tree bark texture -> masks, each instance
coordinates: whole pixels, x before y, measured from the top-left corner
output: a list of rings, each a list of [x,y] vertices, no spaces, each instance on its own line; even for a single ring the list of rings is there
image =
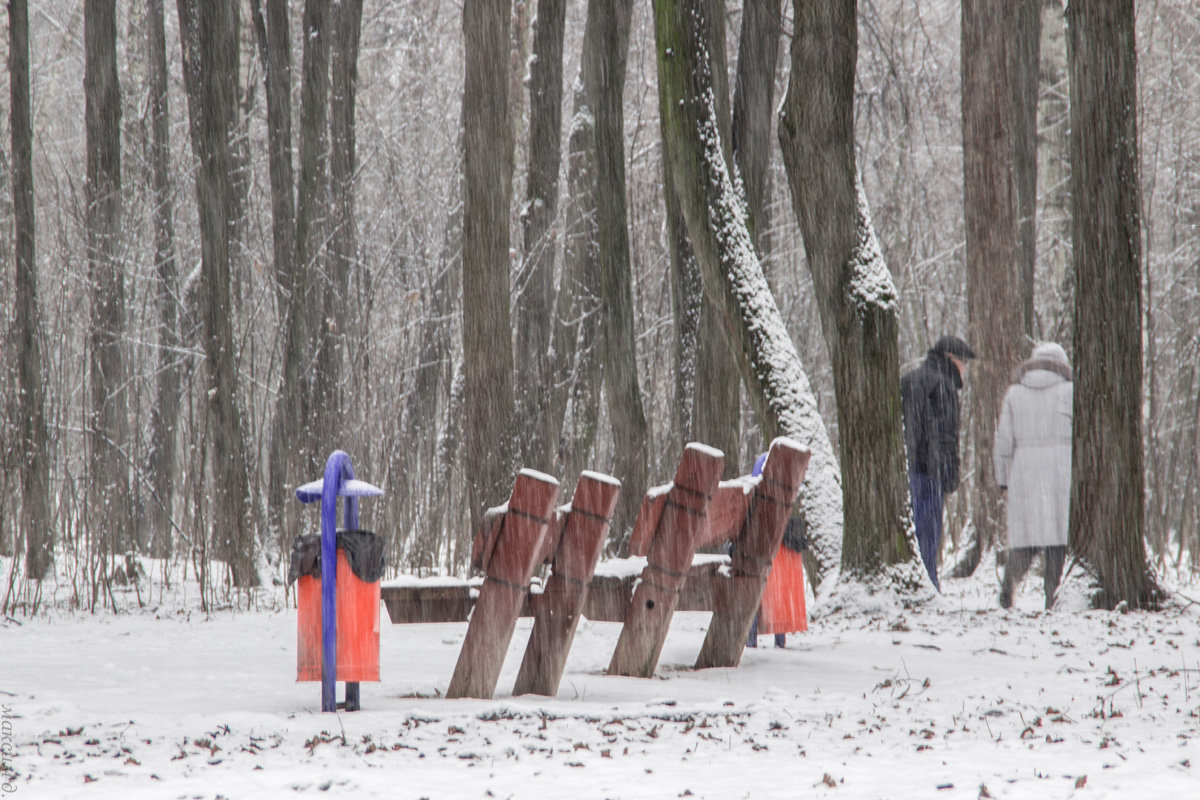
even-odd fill
[[[89,384],[90,402],[88,426],[90,446],[89,505],[93,513],[91,533],[106,554],[123,553],[134,545],[132,507],[129,481],[128,422],[126,366],[123,350],[125,291],[121,253],[121,217],[120,94],[116,58],[116,0],[87,0],[84,9],[85,41],[85,114],[87,141],[86,207],[89,279],[92,302],[89,343]]]
[[[464,415],[464,457],[472,526],[475,530],[486,506],[503,502],[512,479],[514,402],[513,361],[509,304],[509,218],[512,188],[513,148],[508,99],[510,0],[476,0],[464,4],[465,82],[463,101],[464,149],[463,284]]]
[[[151,439],[148,462],[154,496],[149,504],[150,538],[151,553],[157,557],[168,557],[171,551],[176,453],[176,423],[180,412],[183,376],[179,329],[179,290],[173,219],[173,189],[171,177],[170,127],[168,77],[163,0],[149,0],[147,8],[147,35],[150,121],[151,125],[150,164],[153,193],[154,241],[159,314],[159,353],[155,401],[151,413]]]
[[[844,522],[841,562],[844,571],[862,576],[914,559],[900,400],[898,298],[874,234],[856,172],[854,129],[854,81],[857,50],[857,20],[855,0],[810,0],[797,4],[788,89],[782,106],[779,133],[794,208],[799,221],[833,371],[838,416]]]
[[[737,67],[733,100],[731,139],[733,154],[746,195],[752,233],[761,260],[770,252],[770,225],[766,202],[770,192],[769,167],[771,148],[770,136],[774,103],[775,78],[782,24],[782,0],[746,0],[743,4]]]
[[[14,227],[14,336],[19,396],[17,411],[18,456],[21,469],[20,529],[24,532],[26,548],[25,576],[40,580],[50,572],[54,544],[49,489],[49,443],[45,412],[45,395],[42,374],[33,177],[28,6],[26,0],[9,0],[9,21],[10,125],[12,149],[12,192]]]
[[[583,57],[591,66],[583,75],[591,80],[584,87],[594,113],[598,248],[601,296],[603,372],[615,450],[612,474],[621,480],[624,488],[610,529],[614,538],[621,541],[631,528],[648,482],[648,432],[638,380],[626,197],[623,99],[633,0],[590,0],[585,28]]]
[[[1021,279],[1020,290],[1023,331],[1026,337],[1033,337],[1035,329],[1035,309],[1034,304],[1037,221],[1038,126],[1039,74],[1043,0],[1018,0],[1014,10],[1010,4],[1004,4],[1005,14],[1013,17],[1013,39],[1009,54],[1010,87],[1012,94],[1012,140],[1017,226],[1017,256]]]
[[[557,240],[554,225],[558,211],[558,191],[561,145],[563,82],[563,45],[567,0],[539,0],[533,27],[533,52],[529,76],[530,114],[529,148],[525,206],[522,216],[525,260],[516,289],[516,392],[521,421],[520,448],[523,466],[552,473],[555,463],[551,442],[549,358],[554,304],[554,266]]]
[[[318,450],[324,441],[330,410],[326,405],[324,377],[322,366],[324,294],[328,289],[324,276],[327,238],[329,234],[329,124],[330,54],[332,37],[331,0],[305,0],[302,22],[303,39],[299,158],[299,179],[297,187],[296,250],[298,273],[292,303],[289,307],[289,343],[294,337],[299,348],[297,363],[291,363],[293,356],[285,356],[285,380],[289,367],[296,375],[298,395],[307,406],[293,421],[297,444],[284,444],[300,456],[293,471],[306,475],[317,473],[325,455]]]
[[[273,270],[279,316],[283,321],[283,353],[279,394],[275,402],[268,459],[267,507],[269,524],[282,547],[290,538],[287,517],[295,518],[295,504],[287,490],[291,448],[299,446],[304,409],[301,360],[303,351],[302,318],[292,306],[303,296],[302,273],[296,257],[296,207],[294,195],[295,180],[292,159],[292,55],[287,0],[266,0],[265,15],[260,0],[252,0],[252,13],[261,61],[264,67],[267,115],[268,168],[271,193]],[[293,484],[303,476],[292,475]]]
[[[1133,0],[1072,3],[1067,12],[1071,123],[1070,127],[1071,189],[1074,204],[1072,229],[1076,283],[1074,339],[1075,367],[1070,546],[1095,570],[1101,584],[1095,603],[1108,608],[1124,602],[1135,608],[1154,604],[1159,593],[1147,563],[1144,544],[1145,509],[1142,432],[1142,337],[1141,224],[1136,87],[1137,71]]]
[[[702,310],[698,319],[694,390],[697,395],[693,400],[689,439],[716,447],[726,454],[723,477],[730,478],[747,472],[749,465],[738,464],[740,436],[740,382],[735,357],[721,328],[719,310],[702,299]],[[706,0],[709,18],[712,22],[707,45],[713,67],[713,88],[716,111],[724,140],[732,141],[727,62],[725,43],[725,0]],[[702,280],[698,274],[683,284],[702,287]],[[695,260],[680,259],[680,266],[696,268]]]
[[[213,489],[213,537],[218,554],[226,560],[235,586],[249,586],[257,584],[247,455],[239,406],[232,321],[231,245],[234,233],[233,170],[232,136],[236,130],[237,40],[237,0],[215,0],[205,3],[202,14],[195,0],[177,0],[182,29],[196,30],[196,93],[188,98],[195,124],[193,145],[198,161],[197,196],[201,237],[201,310],[205,356]]]
[[[597,430],[602,379],[600,349],[603,322],[600,301],[599,254],[595,144],[595,118],[584,86],[592,83],[587,74],[592,66],[585,58],[573,91],[573,111],[568,138],[567,189],[564,216],[564,260],[556,302],[552,337],[551,440],[564,476],[570,481],[587,465]]]
[[[1011,70],[1014,59],[1010,54],[1016,43],[1016,20],[1009,3],[998,0],[965,0],[962,7],[962,98],[964,189],[968,310],[968,340],[980,356],[971,366],[969,389],[975,460],[972,518],[974,540],[963,570],[996,544],[1005,524],[1003,498],[991,466],[996,422],[1012,369],[1025,353],[1024,274],[1019,260],[1017,190],[1014,168],[1015,121]]]
[[[362,0],[341,0],[332,9],[332,37],[330,63],[330,97],[329,248],[321,318],[321,344],[318,364],[316,402],[324,422],[319,432],[318,455],[350,447],[345,437],[354,429],[350,424],[351,399],[346,389],[352,322],[349,299],[351,274],[358,261],[354,180],[356,165],[355,120],[355,101],[358,77],[357,68],[363,6]]]
[[[836,564],[841,544],[842,507],[838,467],[797,354],[758,263],[747,224],[744,198],[738,194],[729,167],[728,140],[722,137],[714,101],[712,69],[705,43],[709,40],[710,23],[702,0],[658,0],[654,5],[661,113],[663,122],[664,148],[689,236],[699,263],[706,293],[720,311],[722,325],[733,352],[737,353],[740,372],[766,440],[787,434],[811,450],[812,457],[801,495],[801,509],[806,517],[817,563],[812,580],[819,581]]]

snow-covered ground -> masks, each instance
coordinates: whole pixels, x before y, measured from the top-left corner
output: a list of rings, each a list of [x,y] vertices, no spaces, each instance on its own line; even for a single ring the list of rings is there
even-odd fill
[[[677,614],[654,680],[609,677],[603,674],[620,630],[616,623],[581,622],[558,698],[510,695],[530,624],[519,624],[494,701],[443,700],[466,625],[391,626],[383,614],[381,683],[362,686],[363,712],[320,714],[318,683],[295,683],[295,610],[198,613],[170,600],[136,613],[85,615],[52,610],[37,617],[0,620],[0,703],[3,707],[4,794],[24,798],[273,798],[299,795],[407,798],[663,798],[686,797],[1190,798],[1200,796],[1200,606],[1183,600],[1156,614],[1038,610],[1040,582],[1031,576],[1011,612],[995,608],[995,573],[983,568],[980,578],[944,582],[946,594],[916,610],[845,612],[813,620],[809,633],[789,637],[788,648],[747,650],[739,669],[691,670],[708,620],[698,613]],[[1195,585],[1180,587],[1184,596],[1200,597]]]

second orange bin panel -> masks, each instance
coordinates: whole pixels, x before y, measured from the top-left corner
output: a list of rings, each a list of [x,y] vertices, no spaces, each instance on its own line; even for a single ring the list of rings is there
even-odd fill
[[[772,567],[761,603],[759,635],[807,631],[806,607],[804,585],[804,571],[802,555],[782,545]]]

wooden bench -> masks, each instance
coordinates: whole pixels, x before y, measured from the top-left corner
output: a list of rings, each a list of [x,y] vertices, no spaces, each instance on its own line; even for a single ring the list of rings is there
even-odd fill
[[[630,559],[611,559],[596,569],[620,487],[614,478],[583,472],[571,505],[552,509],[559,485],[553,478],[526,471],[519,475],[508,504],[488,512],[472,550],[472,565],[486,573],[482,580],[462,581],[439,579],[384,585],[381,593],[393,623],[471,621],[447,696],[491,698],[518,615],[536,619],[513,692],[556,695],[579,618],[624,622],[609,668],[610,674],[652,677],[675,610],[714,612],[696,667],[737,666],[807,464],[809,454],[789,439],[777,439],[772,445],[761,477],[718,482],[724,459],[720,452],[696,443],[686,447],[672,483],[647,492],[634,525]],[[714,546],[733,540],[733,556],[696,555],[697,548]],[[546,586],[529,589],[533,572],[540,563],[552,564]]]

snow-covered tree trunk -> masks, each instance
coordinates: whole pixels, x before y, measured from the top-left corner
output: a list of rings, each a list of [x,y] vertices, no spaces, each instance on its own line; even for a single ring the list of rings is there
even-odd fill
[[[721,327],[718,310],[711,306],[704,294],[701,276],[679,207],[668,160],[664,159],[664,193],[666,201],[675,332],[675,361],[677,369],[675,434],[680,452],[688,442],[697,441],[716,447],[726,454],[724,478],[747,473],[750,465],[739,464],[740,448],[741,386],[736,361]],[[725,43],[724,0],[706,0],[713,25],[709,31],[708,50],[713,66],[715,108],[722,130],[730,130]],[[766,112],[768,130],[770,108]]]
[[[788,90],[782,105],[779,133],[792,199],[803,236],[828,351],[833,367],[839,423],[844,529],[841,563],[843,575],[874,576],[896,565],[915,565],[901,414],[898,344],[898,296],[872,227],[863,190],[856,173],[854,131],[854,74],[857,51],[856,7],[854,0],[809,1],[797,4]],[[919,586],[919,574],[910,569],[898,573]]]
[[[660,99],[665,152],[688,231],[700,267],[705,290],[720,311],[722,326],[738,359],[739,369],[766,440],[785,434],[811,449],[811,458],[801,494],[801,507],[806,519],[818,571],[813,580],[820,581],[837,565],[842,537],[842,501],[839,470],[804,370],[764,277],[750,235],[744,198],[738,191],[729,169],[728,130],[722,131],[714,97],[711,60],[705,46],[711,25],[704,0],[656,0],[654,5]]]

